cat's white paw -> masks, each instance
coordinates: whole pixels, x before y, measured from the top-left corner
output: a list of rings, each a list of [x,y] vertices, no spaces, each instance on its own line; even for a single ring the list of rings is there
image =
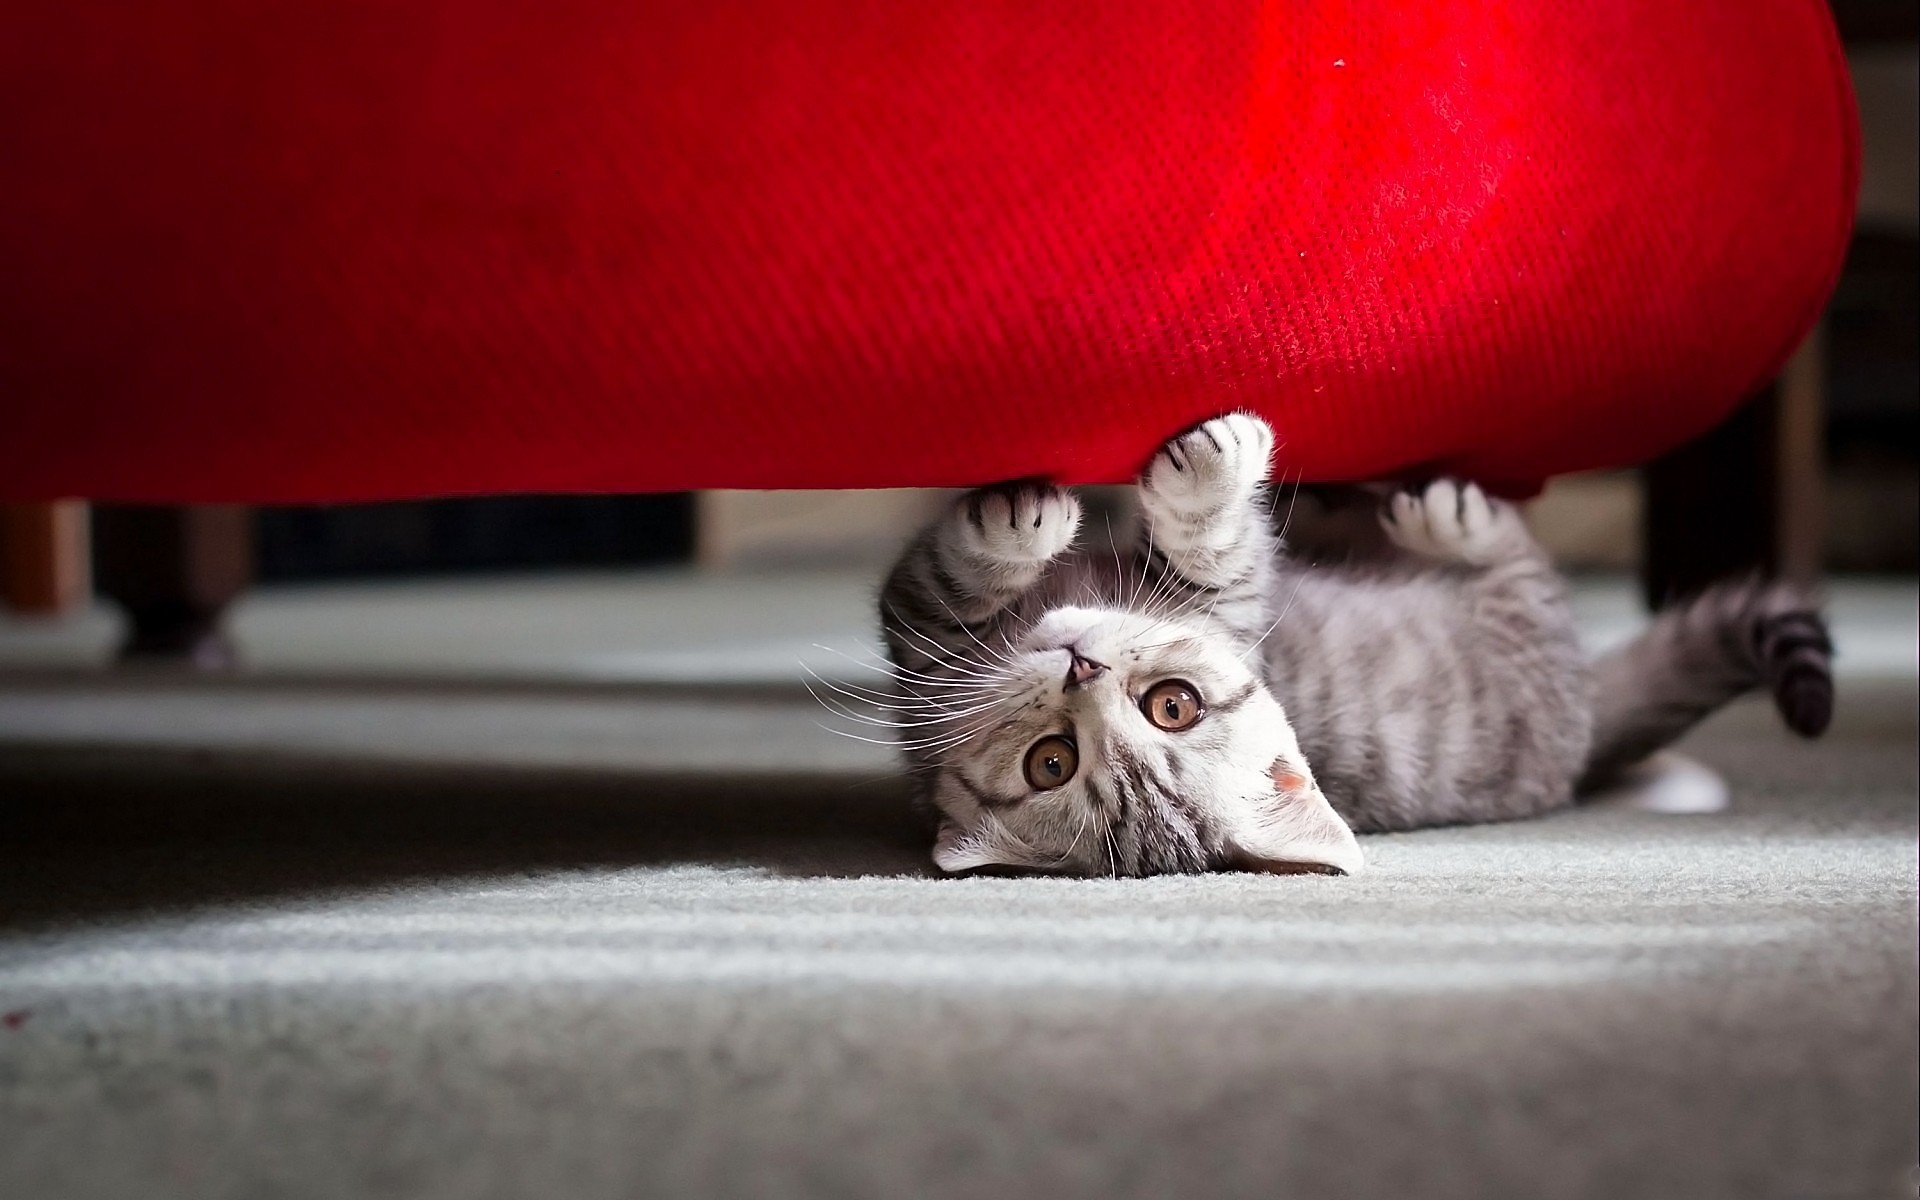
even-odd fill
[[[1020,483],[976,490],[960,500],[960,535],[967,551],[977,558],[1022,565],[1045,563],[1063,552],[1073,543],[1081,518],[1081,504],[1073,494],[1050,484]]]
[[[1401,548],[1437,561],[1484,566],[1524,553],[1532,542],[1517,509],[1507,502],[1489,498],[1476,484],[1443,478],[1431,482],[1422,493],[1402,492],[1393,495],[1381,513],[1381,522],[1390,539]]]
[[[1263,419],[1246,413],[1231,413],[1203,423],[1169,441],[1150,461],[1139,482],[1143,503],[1150,511],[1183,517],[1209,513],[1249,500],[1267,477],[1274,443],[1274,433]]]

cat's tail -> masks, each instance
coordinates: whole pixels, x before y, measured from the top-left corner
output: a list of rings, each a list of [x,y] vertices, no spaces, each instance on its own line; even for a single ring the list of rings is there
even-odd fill
[[[1754,689],[1766,687],[1787,726],[1802,737],[1818,737],[1831,721],[1834,698],[1831,639],[1819,606],[1806,590],[1789,584],[1744,582],[1720,585],[1659,613],[1642,634],[1595,662],[1596,697],[1593,744],[1579,790],[1585,793],[1607,785],[1622,771],[1670,743],[1726,703]]]

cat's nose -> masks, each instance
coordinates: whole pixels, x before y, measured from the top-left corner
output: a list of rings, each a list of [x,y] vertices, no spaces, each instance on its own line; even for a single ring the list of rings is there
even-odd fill
[[[1064,686],[1068,689],[1079,687],[1103,674],[1108,669],[1105,665],[1086,658],[1073,652]]]

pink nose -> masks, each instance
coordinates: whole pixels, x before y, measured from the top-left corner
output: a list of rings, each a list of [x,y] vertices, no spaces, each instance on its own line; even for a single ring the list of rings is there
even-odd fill
[[[1071,689],[1082,685],[1104,673],[1107,669],[1106,665],[1090,660],[1074,652],[1066,678],[1065,687]]]

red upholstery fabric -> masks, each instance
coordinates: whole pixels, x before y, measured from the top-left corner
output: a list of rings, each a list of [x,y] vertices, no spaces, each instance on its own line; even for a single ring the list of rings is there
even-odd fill
[[[961,484],[1021,475],[1121,479],[1169,432],[1227,407],[1254,407],[1277,423],[1285,474],[1327,480],[1439,465],[1501,484],[1643,458],[1707,427],[1771,373],[1810,324],[1836,273],[1853,210],[1856,138],[1843,65],[1821,0],[1571,0],[1549,5],[1335,1],[728,0],[667,6],[602,0],[16,0],[0,45],[0,494],[162,500],[337,500],[488,491]]]

